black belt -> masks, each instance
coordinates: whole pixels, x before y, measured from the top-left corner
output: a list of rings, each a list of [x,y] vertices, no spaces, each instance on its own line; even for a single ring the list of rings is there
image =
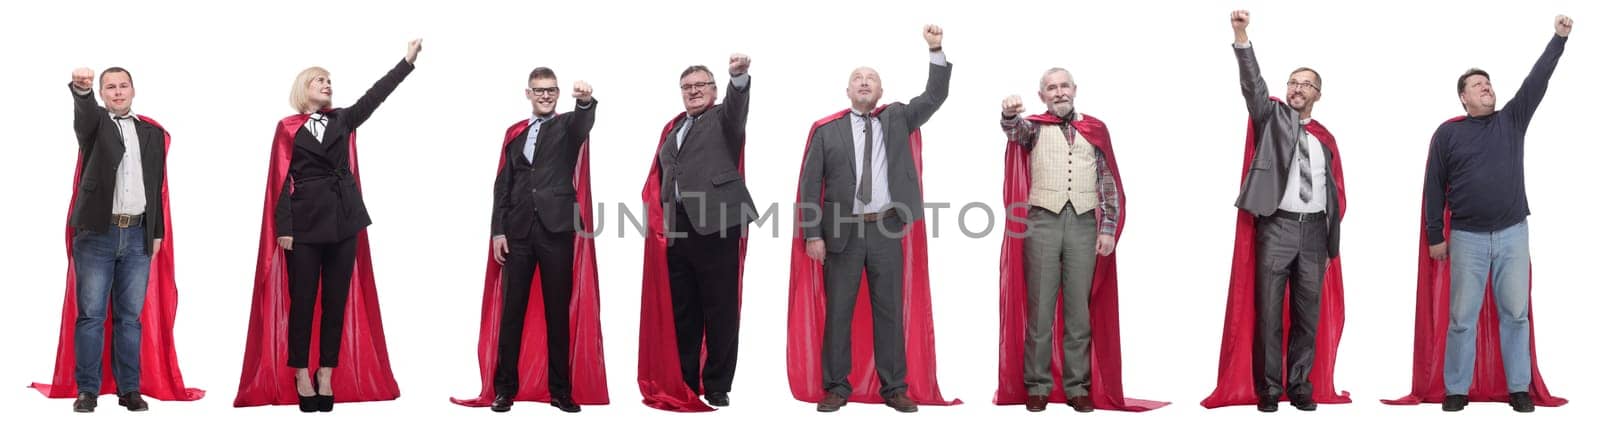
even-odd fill
[[[897,217],[897,212],[892,208],[881,212],[865,214],[861,214],[860,216],[864,222],[875,222],[885,218]]]
[[[1326,212],[1304,213],[1282,210],[1278,210],[1271,215],[1271,217],[1299,222],[1320,222],[1326,220]]]
[[[113,214],[109,223],[120,228],[127,228],[142,225],[143,214],[135,215]]]

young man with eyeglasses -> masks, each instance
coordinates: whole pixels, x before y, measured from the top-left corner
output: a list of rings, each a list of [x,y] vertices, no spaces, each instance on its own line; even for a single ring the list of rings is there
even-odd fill
[[[569,351],[570,304],[573,298],[575,239],[581,225],[578,192],[574,187],[574,173],[595,120],[596,101],[592,96],[592,88],[583,81],[575,82],[572,89],[577,109],[559,116],[555,111],[560,92],[555,72],[542,66],[531,71],[525,93],[532,106],[532,118],[512,124],[503,146],[502,161],[494,185],[491,231],[493,260],[501,267],[490,266],[491,272],[499,271],[501,308],[496,363],[493,379],[495,396],[490,408],[497,413],[509,411],[520,388],[519,358],[524,337],[524,322],[536,269],[539,274],[547,349],[549,403],[565,412],[580,412],[580,406],[573,400]],[[592,277],[593,273],[577,274]]]
[[[644,293],[647,299],[641,310],[640,385],[648,405],[667,410],[707,410],[705,403],[718,407],[727,406],[737,358],[744,228],[755,219],[753,201],[744,181],[743,154],[749,105],[749,56],[735,53],[729,57],[729,89],[721,104],[714,103],[718,90],[712,71],[704,65],[690,66],[680,74],[679,86],[685,110],[664,127],[644,194],[650,212],[645,254]],[[653,339],[675,339],[674,345],[642,346]],[[686,387],[677,385],[669,373],[679,373]],[[666,331],[667,307],[671,312],[672,334]],[[665,369],[668,365],[650,366],[675,360],[676,372]],[[703,395],[705,404],[694,398]]]
[[[1241,87],[1250,120],[1244,163],[1246,168],[1235,206],[1239,209],[1232,274],[1217,390],[1203,404],[1208,407],[1254,403],[1260,412],[1274,412],[1285,395],[1296,409],[1314,411],[1319,400],[1348,402],[1332,390],[1331,364],[1314,369],[1316,362],[1331,363],[1335,348],[1317,348],[1321,321],[1342,321],[1342,284],[1340,280],[1339,243],[1344,198],[1340,157],[1334,137],[1311,114],[1321,95],[1321,75],[1311,68],[1297,68],[1289,77],[1285,101],[1270,97],[1246,29],[1251,19],[1249,11],[1233,11],[1230,18],[1234,34],[1234,50],[1239,66]],[[1284,319],[1290,322],[1287,352],[1283,351]],[[1336,324],[1324,328],[1334,337],[1343,328]],[[1232,358],[1249,349],[1251,360]],[[1251,363],[1247,371],[1233,363]]]

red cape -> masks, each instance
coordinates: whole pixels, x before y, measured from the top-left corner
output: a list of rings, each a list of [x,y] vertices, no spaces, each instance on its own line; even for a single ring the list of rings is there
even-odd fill
[[[826,306],[822,264],[811,259],[805,252],[805,238],[797,225],[791,255],[787,353],[789,384],[794,399],[815,404],[823,399],[821,358]],[[945,400],[940,392],[937,380],[933,322],[928,278],[925,222],[921,219],[908,225],[907,233],[902,240],[903,258],[903,311],[906,348],[908,397],[919,405],[955,405],[961,403],[959,399]],[[875,373],[870,301],[863,271],[863,280],[853,317],[851,386],[855,389],[848,399],[852,402],[884,403],[879,393],[881,384]],[[920,131],[914,129],[909,138],[910,150],[920,183],[922,166]],[[824,124],[843,117],[850,110],[842,110],[815,122],[806,139],[808,151],[812,135]],[[800,195],[797,189],[796,220],[800,219]]]
[[[573,180],[584,230],[574,235],[574,268],[573,291],[569,312],[569,363],[571,367],[573,400],[579,404],[600,405],[609,403],[605,371],[599,311],[598,280],[596,263],[589,177],[589,148],[586,140],[580,150]],[[548,402],[552,400],[548,388],[547,343],[541,281],[536,272],[529,296],[528,310],[524,323],[519,369],[520,388],[513,400],[521,401]],[[493,378],[498,359],[498,347],[502,302],[502,265],[494,260],[492,242],[487,260],[478,352],[482,388],[478,397],[469,399],[451,398],[454,404],[472,407],[488,407],[495,397]],[[528,127],[528,120],[520,120],[507,129],[498,165],[503,169],[505,148]]]
[[[178,363],[173,332],[178,296],[174,272],[174,237],[167,184],[163,173],[161,200],[165,236],[161,248],[152,258],[144,306],[140,318],[142,326],[141,355],[141,394],[165,401],[189,401],[201,399],[206,391],[185,386]],[[30,386],[51,398],[74,398],[76,394],[74,339],[77,309],[76,284],[72,246],[74,229],[69,223],[65,230],[68,267],[55,370],[50,384],[34,383]],[[111,332],[112,321],[108,318],[106,324],[106,344],[103,354],[101,394],[118,393],[112,371]],[[80,152],[74,175],[72,201],[76,201],[83,160]],[[162,129],[165,149],[170,150],[170,136],[162,125],[140,114],[137,119]]]
[[[289,305],[288,276],[284,253],[277,245],[274,233],[276,206],[292,157],[294,136],[308,118],[304,113],[285,118],[278,123],[273,143],[266,185],[250,322],[238,392],[234,401],[234,407],[296,404],[298,399],[292,370],[287,365],[287,333]],[[333,387],[339,403],[390,400],[400,395],[390,368],[374,281],[367,231],[363,229],[357,237],[357,252],[345,317],[338,371],[333,373]],[[313,318],[310,357],[318,354],[321,311],[319,299]],[[349,164],[359,184],[356,136],[353,131],[349,138]]]
[[[664,217],[660,196],[659,145],[641,193],[647,213],[643,269],[638,358],[638,381],[644,404],[657,409],[680,412],[703,412],[716,410],[704,402],[683,382],[683,373],[679,362],[669,275],[667,264],[667,242],[663,230]],[[740,301],[742,307],[742,277],[747,238],[741,238],[739,254],[740,266]],[[677,121],[686,115],[681,113],[664,125],[659,143],[663,144]],[[741,151],[738,170],[743,174],[743,156]],[[701,365],[703,369],[704,354],[702,350]]]
[[[1000,311],[999,386],[992,401],[998,405],[1024,404],[1028,395],[1023,376],[1026,338],[1027,294],[1023,236],[1027,230],[1028,197],[1031,186],[1030,153],[1015,142],[1007,142],[1004,199],[1008,214],[1000,258]],[[1091,324],[1091,398],[1096,408],[1137,412],[1152,410],[1170,404],[1163,402],[1125,398],[1122,391],[1119,311],[1115,252],[1110,255],[1097,257],[1089,304]],[[1126,217],[1126,197],[1107,127],[1095,117],[1084,115],[1072,124],[1084,139],[1100,151],[1113,178],[1124,209],[1117,221],[1116,237],[1120,239]],[[1053,330],[1051,369],[1057,383],[1049,396],[1051,402],[1065,403],[1066,397],[1059,384],[1062,362],[1061,349],[1062,331]],[[1047,124],[1061,124],[1063,120],[1051,115],[1033,115],[1027,120]],[[1058,298],[1055,321],[1056,327],[1062,327],[1064,315]],[[1096,210],[1097,223],[1104,214]]]
[[[1391,405],[1416,405],[1424,402],[1441,403],[1444,397],[1443,368],[1446,337],[1449,325],[1450,260],[1433,260],[1429,255],[1425,220],[1423,218],[1419,245],[1412,387],[1411,393],[1398,399],[1381,401]],[[1501,359],[1497,312],[1493,294],[1485,294],[1483,306],[1480,311],[1473,385],[1468,394],[1469,400],[1476,402],[1506,402],[1508,398],[1504,369]],[[1531,374],[1532,378],[1529,392],[1535,405],[1546,407],[1560,406],[1567,403],[1566,399],[1551,395],[1539,372],[1534,341],[1532,307],[1530,297],[1529,318],[1529,337]],[[1443,215],[1445,239],[1449,239],[1451,215],[1447,204]],[[1456,117],[1445,122],[1460,121],[1466,117]],[[1530,296],[1531,291],[1531,270],[1530,266]]]
[[[1254,388],[1252,346],[1255,340],[1255,217],[1247,211],[1239,210],[1236,223],[1236,235],[1216,388],[1201,404],[1207,408],[1256,404],[1258,399]],[[1341,258],[1335,257],[1326,265],[1313,366],[1308,379],[1313,386],[1313,400],[1319,403],[1336,404],[1351,403],[1349,393],[1334,389],[1334,368],[1345,317]],[[1321,142],[1332,155],[1331,163],[1341,220],[1347,208],[1341,158],[1334,137],[1318,122],[1313,120],[1304,127]],[[1247,128],[1241,182],[1255,156],[1255,135],[1253,121]],[[1285,311],[1284,333],[1288,333],[1292,322]],[[1285,294],[1284,309],[1290,309],[1289,295]]]

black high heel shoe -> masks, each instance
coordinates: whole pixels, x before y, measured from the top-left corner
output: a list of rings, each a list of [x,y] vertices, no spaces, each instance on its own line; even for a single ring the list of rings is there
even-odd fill
[[[319,390],[315,397],[315,407],[317,411],[324,412],[331,412],[334,407],[334,395],[321,395]]]
[[[299,410],[304,413],[316,412],[318,409],[318,397],[316,394],[316,383],[315,379],[312,379],[313,387],[313,396],[302,396],[298,395],[298,388],[296,388],[297,392]]]

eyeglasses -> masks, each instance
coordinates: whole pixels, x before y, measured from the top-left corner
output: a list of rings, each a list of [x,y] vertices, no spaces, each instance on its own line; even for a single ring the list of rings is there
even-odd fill
[[[541,87],[539,88],[529,88],[528,90],[531,94],[540,96],[545,95],[559,94],[559,87]]]
[[[703,81],[705,82],[686,83],[681,85],[680,88],[683,92],[689,92],[695,90],[704,90],[710,87],[715,87],[715,81]]]
[[[1292,90],[1302,87],[1310,88],[1314,90],[1320,91],[1320,88],[1312,82],[1308,81],[1294,81],[1292,80],[1287,83],[1289,89]]]

